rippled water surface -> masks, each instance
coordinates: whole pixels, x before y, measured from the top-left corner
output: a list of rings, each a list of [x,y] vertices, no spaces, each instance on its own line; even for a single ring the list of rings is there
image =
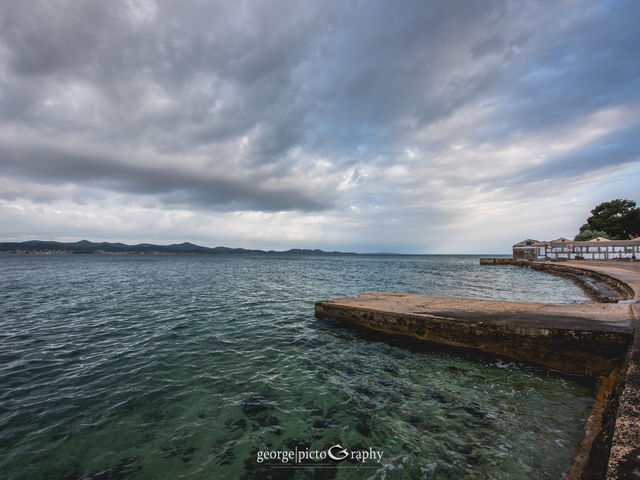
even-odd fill
[[[195,256],[5,255],[0,257],[0,477],[9,479],[302,478],[561,478],[575,453],[595,391],[589,383],[511,363],[395,345],[312,316],[315,300],[375,290],[533,301],[569,302],[585,300],[579,289],[569,281],[529,270],[479,265],[475,256]],[[349,451],[382,450],[381,462],[320,462],[313,467],[296,468],[272,462],[257,463],[258,452],[275,450],[324,451],[337,443]]]

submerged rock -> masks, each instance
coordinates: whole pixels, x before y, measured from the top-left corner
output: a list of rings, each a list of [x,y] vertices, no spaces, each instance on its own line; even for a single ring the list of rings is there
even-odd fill
[[[383,363],[383,368],[385,371],[394,375],[398,375],[400,372],[399,368],[393,363],[388,361]]]
[[[368,385],[358,385],[355,389],[357,392],[362,394],[368,397],[371,397],[375,396],[375,391]]]
[[[371,429],[368,423],[365,419],[361,419],[356,425],[356,431],[357,431],[364,436],[369,436],[371,432]]]
[[[398,389],[403,396],[407,398],[412,397],[414,392],[414,388],[410,386],[405,384],[400,384],[402,385],[399,385]]]
[[[481,408],[477,403],[470,403],[463,407],[465,411],[478,418],[484,419],[488,417],[488,413]]]
[[[420,415],[416,412],[411,412],[408,417],[408,422],[413,424],[417,424],[421,423],[422,419]]]
[[[247,421],[242,418],[234,422],[232,418],[229,418],[229,419],[225,421],[225,428],[226,428],[231,431],[242,430],[246,430],[247,426]]]
[[[257,419],[258,422],[260,426],[272,426],[280,424],[278,418],[270,415],[266,415]]]
[[[191,459],[193,454],[198,449],[192,446],[182,449],[177,448],[179,447],[162,447],[161,450],[166,453],[161,458],[170,458],[180,456],[182,461],[185,463],[189,462]]]
[[[139,464],[141,457],[124,457],[126,458],[121,458],[119,463],[105,470],[98,472],[94,472],[84,477],[83,480],[121,480],[127,478],[141,468]]]
[[[426,392],[426,396],[438,402],[439,403],[444,404],[448,403],[448,402],[444,396],[439,392],[435,390],[427,390]]]
[[[319,429],[325,428],[329,426],[329,422],[327,420],[323,419],[318,419],[313,423],[313,427],[316,428],[321,428]]]
[[[425,430],[431,433],[439,433],[443,432],[443,427],[437,424],[433,423],[430,423],[425,426]]]
[[[221,451],[218,455],[217,465],[232,465],[237,457],[234,452],[232,446],[228,446]]]
[[[165,416],[165,413],[160,409],[154,409],[143,414],[143,420],[148,423],[161,421]]]
[[[243,400],[242,407],[242,411],[245,415],[250,416],[254,416],[261,412],[267,410],[269,406],[268,399],[260,394],[255,394],[249,396]]]
[[[296,448],[299,450],[305,450],[311,447],[311,443],[302,437],[287,437],[283,442],[284,445],[291,450],[295,450]]]
[[[326,417],[324,418],[331,418],[337,413],[341,410],[340,409],[337,405],[331,405],[327,410],[324,416]]]
[[[393,358],[398,359],[400,360],[405,359],[408,357],[408,354],[405,352],[401,350],[396,350],[398,349],[394,350],[390,353]]]

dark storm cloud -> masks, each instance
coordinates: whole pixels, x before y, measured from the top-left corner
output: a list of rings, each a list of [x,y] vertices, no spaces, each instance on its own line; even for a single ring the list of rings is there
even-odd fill
[[[165,1],[50,1],[4,2],[0,7],[0,124],[7,143],[0,138],[0,172],[6,176],[39,182],[72,183],[132,194],[155,195],[163,202],[228,209],[317,211],[334,207],[341,194],[337,186],[347,168],[367,164],[382,168],[394,165],[409,146],[429,154],[420,159],[421,166],[449,154],[452,143],[461,141],[472,147],[537,134],[572,123],[600,109],[640,102],[640,35],[636,24],[640,14],[639,2],[520,2],[500,1],[330,2],[271,1],[257,2]],[[615,146],[626,155],[606,155],[599,149],[574,152],[572,158],[585,158],[584,169],[593,170],[635,161],[640,136],[620,135]],[[424,139],[422,132],[462,111],[483,108],[492,107],[482,123],[462,125]],[[536,169],[526,165],[508,181],[513,188],[559,172],[552,163]],[[143,152],[180,157],[184,163],[168,169]],[[447,171],[441,177],[450,184],[465,184],[467,177]],[[487,188],[505,186],[499,173]],[[110,155],[91,150],[96,145],[109,146]],[[638,131],[637,120],[624,128]],[[466,160],[481,169],[482,161]],[[208,158],[203,167],[194,158]],[[363,187],[362,199],[372,194]],[[417,184],[432,178],[413,178]],[[357,204],[358,191],[350,197]],[[30,143],[37,136],[38,148]]]
[[[242,209],[279,210],[295,209],[309,211],[327,208],[331,205],[331,199],[314,198],[310,193],[290,188],[270,188],[260,184],[260,179],[238,179],[231,176],[220,176],[211,178],[178,168],[151,169],[134,164],[124,164],[105,156],[89,156],[71,152],[24,148],[13,150],[0,147],[0,172],[46,184],[64,184],[75,183],[119,192],[157,196],[160,200],[171,204],[199,206],[203,208],[230,207]]]
[[[242,133],[281,110],[286,112],[285,94],[291,81],[289,71],[302,56],[306,42],[302,24],[295,19],[280,25],[279,12],[292,9],[275,3],[231,8],[223,3],[199,2],[163,2],[149,12],[149,18],[136,19],[135,9],[127,9],[127,5],[154,5],[150,2],[48,2],[16,3],[3,6],[2,41],[7,53],[8,74],[3,81],[2,112],[12,112],[11,120],[47,125],[55,120],[71,124],[87,119],[70,116],[53,119],[42,108],[42,104],[58,89],[78,84],[92,88],[98,100],[104,103],[103,110],[97,112],[120,141],[132,140],[148,131],[163,135],[176,128],[197,131],[203,139],[215,140]],[[177,103],[172,111],[147,115],[141,98],[153,87],[161,89],[168,100]],[[176,137],[175,145],[188,148]],[[118,128],[117,122],[123,122],[127,129]],[[202,136],[208,128],[211,136]]]

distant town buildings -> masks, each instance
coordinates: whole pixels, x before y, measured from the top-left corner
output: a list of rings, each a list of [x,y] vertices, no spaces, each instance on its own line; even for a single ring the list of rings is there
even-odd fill
[[[640,259],[640,236],[630,240],[611,240],[601,237],[586,241],[573,241],[562,237],[551,241],[542,241],[527,239],[513,245],[513,259],[542,260],[616,260],[621,259],[636,260]]]

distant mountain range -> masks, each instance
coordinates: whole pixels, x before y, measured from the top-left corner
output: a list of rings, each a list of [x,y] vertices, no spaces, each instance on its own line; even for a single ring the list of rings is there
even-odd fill
[[[297,255],[308,254],[329,255],[346,254],[342,252],[328,252],[316,249],[292,249],[285,251],[269,251],[238,248],[218,247],[213,248],[200,246],[187,242],[179,244],[163,245],[157,245],[146,243],[131,245],[116,243],[102,242],[98,243],[85,240],[69,243],[49,241],[32,240],[23,242],[0,242],[0,253],[44,253],[75,254],[278,254]]]

